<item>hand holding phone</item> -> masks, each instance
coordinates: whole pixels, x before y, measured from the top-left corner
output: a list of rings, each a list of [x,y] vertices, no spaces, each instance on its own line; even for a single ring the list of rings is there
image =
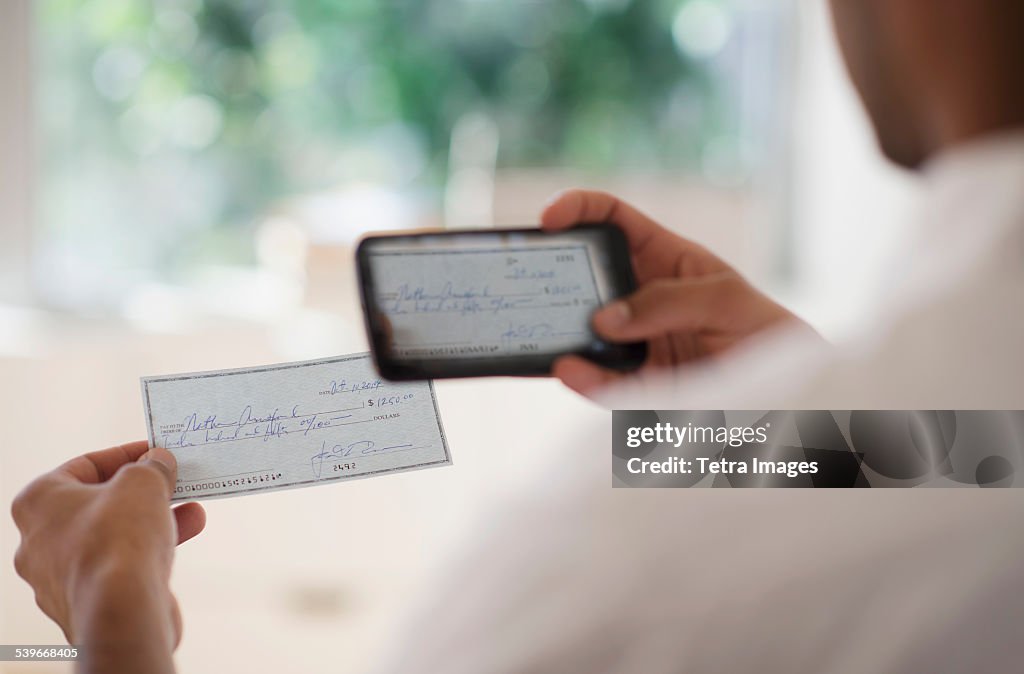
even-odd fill
[[[542,229],[554,233],[573,230],[580,222],[602,221],[616,224],[626,236],[639,288],[620,302],[613,302],[595,314],[592,325],[601,337],[617,343],[645,340],[649,354],[640,373],[628,375],[572,355],[558,359],[552,373],[577,392],[587,395],[627,377],[664,372],[723,354],[750,337],[784,323],[799,327],[814,335],[813,329],[779,304],[758,291],[732,267],[700,245],[664,227],[633,206],[604,191],[567,190],[551,201],[541,215]]]
[[[532,229],[446,231],[434,233],[367,237],[358,245],[357,260],[365,318],[375,361],[383,377],[398,380],[477,376],[549,374],[555,359],[572,353],[608,368],[626,371],[640,366],[646,355],[645,343],[610,343],[595,335],[589,322],[596,309],[635,290],[635,281],[625,237],[616,226],[595,223],[556,233]]]

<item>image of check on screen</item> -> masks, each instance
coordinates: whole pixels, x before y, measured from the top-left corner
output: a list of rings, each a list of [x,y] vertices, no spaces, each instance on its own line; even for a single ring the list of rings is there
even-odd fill
[[[420,356],[457,358],[528,352],[562,352],[590,342],[589,315],[602,303],[587,249],[581,245],[540,248],[511,248],[374,254],[373,263],[389,284],[378,290],[377,301],[390,324],[393,353],[399,357]]]

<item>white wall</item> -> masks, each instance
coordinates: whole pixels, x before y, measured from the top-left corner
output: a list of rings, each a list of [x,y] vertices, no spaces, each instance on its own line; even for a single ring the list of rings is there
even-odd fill
[[[30,124],[30,22],[31,0],[1,0],[0,5],[0,300],[22,299],[27,295],[29,274],[30,208],[31,139]]]

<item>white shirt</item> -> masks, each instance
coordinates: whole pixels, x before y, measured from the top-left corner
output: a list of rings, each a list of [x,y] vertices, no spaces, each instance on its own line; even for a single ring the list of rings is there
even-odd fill
[[[550,446],[551,461],[528,492],[480,518],[479,529],[444,567],[403,636],[395,640],[387,671],[457,674],[544,672],[973,672],[1021,670],[1024,658],[1024,496],[1016,490],[788,490],[612,489],[610,414],[596,411],[591,428],[566,431],[564,443]],[[613,407],[643,409],[1024,409],[1024,134],[977,141],[941,155],[925,169],[926,204],[916,224],[916,241],[892,272],[890,287],[858,340],[830,348],[793,331],[766,336],[721,364],[679,372],[658,385],[611,390],[603,400]]]

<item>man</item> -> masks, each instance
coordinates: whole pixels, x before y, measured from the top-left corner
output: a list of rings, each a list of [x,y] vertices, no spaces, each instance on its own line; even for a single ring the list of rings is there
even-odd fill
[[[384,671],[418,672],[937,671],[1008,671],[1024,662],[1024,538],[1017,534],[1024,507],[1013,493],[981,494],[972,491],[754,492],[611,490],[608,461],[609,425],[605,416],[597,427],[548,449],[567,471],[538,478],[536,491],[488,518],[423,601],[406,638],[398,640]],[[581,221],[608,220],[625,229],[643,286],[635,295],[594,315],[595,328],[610,339],[649,339],[652,359],[644,374],[626,381],[579,359],[563,358],[554,373],[573,389],[627,406],[684,408],[959,407],[1024,408],[1024,316],[1024,87],[1024,3],[1008,0],[832,0],[834,16],[845,59],[875,126],[883,151],[898,164],[921,170],[929,192],[917,242],[871,321],[870,339],[834,350],[708,252],[663,230],[634,208],[605,194],[571,191],[544,210],[543,226],[557,230]],[[23,537],[17,568],[36,590],[38,604],[89,654],[84,671],[170,671],[181,624],[168,583],[174,544],[200,532],[204,517],[198,505],[167,509],[175,468],[173,455],[135,443],[78,458],[31,484],[13,505]],[[638,385],[660,371],[662,378],[650,386]]]

